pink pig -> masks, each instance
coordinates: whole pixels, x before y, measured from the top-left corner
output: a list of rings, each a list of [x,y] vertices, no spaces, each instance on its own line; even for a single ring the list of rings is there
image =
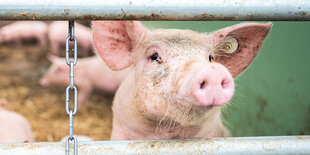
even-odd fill
[[[229,102],[234,92],[234,82],[233,78],[242,72],[251,62],[257,54],[262,43],[269,32],[272,25],[271,23],[263,24],[253,23],[241,24],[229,27],[208,35],[195,32],[190,30],[166,29],[162,29],[151,31],[143,27],[142,23],[135,21],[93,21],[93,39],[95,47],[99,55],[110,68],[114,70],[121,70],[133,65],[133,70],[124,80],[117,91],[113,103],[113,126],[111,140],[159,139],[192,138],[203,138],[229,136],[229,132],[224,126],[221,120],[221,107]]]
[[[49,38],[52,50],[52,54],[60,56],[60,52],[64,52],[66,51],[61,51],[60,47],[65,47],[66,39],[68,36],[68,22],[66,21],[55,21],[50,24],[48,30],[48,38]],[[75,22],[75,36],[77,40],[78,47],[78,51],[82,56],[86,56],[93,55],[92,52],[92,48],[93,48],[92,44],[91,35],[91,29],[87,27]],[[70,49],[73,48],[73,42],[70,41]]]
[[[5,99],[0,99],[0,143],[23,142],[33,142],[34,140],[31,128],[28,122],[24,117],[17,113],[6,110],[4,107],[9,107],[8,103]]]
[[[78,89],[78,107],[82,106],[83,103],[87,101],[89,95],[94,88],[102,90],[109,93],[114,93],[119,86],[123,79],[129,74],[130,68],[122,71],[114,71],[108,68],[101,59],[96,56],[92,56],[94,57],[82,58],[78,59],[78,61],[74,69],[74,83]],[[50,55],[48,58],[52,63],[52,64],[47,73],[40,79],[40,83],[42,86],[59,85],[64,86],[68,86],[69,82],[69,67],[66,63],[65,59]]]
[[[19,22],[15,22],[11,24],[5,26],[0,29],[0,43],[3,42],[21,42],[23,38],[24,39],[29,39],[34,38],[38,41],[41,46],[42,47],[46,46],[46,40],[47,28],[47,24],[43,22],[37,21],[21,21]]]

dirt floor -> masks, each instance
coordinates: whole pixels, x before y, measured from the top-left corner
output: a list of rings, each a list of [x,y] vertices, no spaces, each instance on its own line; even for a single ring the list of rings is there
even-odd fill
[[[65,87],[54,86],[45,88],[39,85],[39,79],[47,70],[50,64],[46,57],[50,49],[43,49],[34,44],[28,44],[23,46],[7,45],[0,45],[0,98],[7,99],[12,107],[12,110],[26,117],[31,124],[35,139],[35,141],[40,142],[46,141],[50,142],[55,141],[59,141],[69,133],[69,127],[68,116],[65,111]],[[80,135],[85,135],[97,140],[109,140],[111,129],[111,120],[112,116],[111,105],[113,96],[105,94],[104,92],[94,91],[90,97],[88,104],[83,105],[78,111],[76,116],[74,118],[74,133]]]

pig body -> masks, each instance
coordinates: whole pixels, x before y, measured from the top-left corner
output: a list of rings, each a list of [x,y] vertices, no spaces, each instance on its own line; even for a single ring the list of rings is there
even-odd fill
[[[10,111],[5,109],[3,105],[5,105],[3,103],[7,104],[7,101],[1,99],[0,104],[0,143],[11,143],[16,142],[14,143],[29,142],[33,142],[34,140],[31,128],[28,122],[24,117],[19,114]]]
[[[23,38],[24,39],[30,39],[34,38],[38,41],[41,46],[42,47],[46,46],[46,40],[47,28],[47,24],[46,24],[43,22],[35,21],[37,22],[29,21],[23,21],[19,22],[15,22],[11,24],[5,26],[0,29],[0,43],[3,42],[21,42]]]
[[[103,61],[96,56],[85,58],[80,58],[74,69],[74,83],[78,89],[78,106],[80,107],[87,100],[89,95],[94,88],[110,93],[114,93],[119,86],[122,81],[127,75],[130,69],[122,71],[114,71],[110,69],[105,65]],[[43,78],[40,79],[40,84],[43,86],[55,85],[68,86],[69,82],[69,68],[66,63],[65,59],[53,56],[48,57],[52,64],[50,68]]]
[[[66,41],[67,36],[68,38],[68,22],[64,21],[55,21],[50,24],[48,30],[48,36],[53,54],[59,56],[61,51],[61,47],[65,47]],[[91,29],[78,23],[75,23],[75,36],[77,40],[79,54],[80,52],[82,56],[87,56],[92,55],[92,46],[91,33]],[[74,48],[73,47],[72,42],[70,40],[70,47]]]
[[[133,65],[133,70],[121,84],[116,93],[113,103],[113,126],[111,140],[159,139],[192,138],[204,138],[229,136],[229,133],[221,121],[221,107],[229,101],[233,95],[234,91],[234,83],[233,78],[242,72],[251,62],[255,57],[263,41],[269,32],[272,23],[264,24],[251,23],[237,25],[223,29],[208,35],[198,33],[193,31],[172,29],[168,30],[162,29],[152,31],[145,29],[141,23],[133,21],[97,21],[93,23],[93,41],[98,54],[112,70],[121,70]]]

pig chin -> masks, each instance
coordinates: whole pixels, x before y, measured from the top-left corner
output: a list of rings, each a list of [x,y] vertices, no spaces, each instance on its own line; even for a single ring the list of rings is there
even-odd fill
[[[169,105],[169,109],[171,109],[169,113],[173,114],[171,116],[171,117],[174,121],[180,124],[181,126],[186,127],[191,126],[195,126],[203,124],[208,117],[210,113],[213,113],[213,111],[217,111],[219,108],[220,107],[208,106],[202,106],[198,105],[185,101],[177,101]],[[174,112],[174,113],[171,112],[175,111]]]
[[[157,110],[159,111],[154,111],[154,109],[147,109],[145,105],[143,106],[138,106],[137,108],[140,114],[148,121],[152,122],[156,124],[156,126],[165,126],[166,128],[185,127],[197,126],[202,125],[209,116],[214,111],[220,107],[206,106],[201,106],[190,103],[184,103],[187,101],[177,101],[174,99],[165,99],[166,102],[159,105],[163,105],[162,107]]]

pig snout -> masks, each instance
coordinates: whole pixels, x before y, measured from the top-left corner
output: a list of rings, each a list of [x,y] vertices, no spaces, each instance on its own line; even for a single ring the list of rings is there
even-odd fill
[[[40,85],[44,87],[47,87],[49,84],[48,80],[44,78],[41,78],[39,81]]]
[[[194,79],[190,91],[192,96],[196,102],[197,103],[202,106],[218,106],[226,104],[231,98],[233,96],[234,90],[234,82],[232,77],[228,70],[222,65],[217,63],[210,63],[210,64],[202,68]]]

